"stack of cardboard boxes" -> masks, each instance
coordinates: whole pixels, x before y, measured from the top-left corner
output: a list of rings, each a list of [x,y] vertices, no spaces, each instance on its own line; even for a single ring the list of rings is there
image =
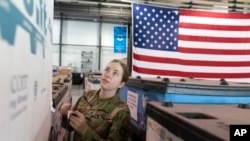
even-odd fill
[[[59,68],[58,73],[58,75],[53,76],[52,87],[52,93],[53,107],[55,110],[56,111],[52,113],[52,121],[50,137],[50,141],[60,140],[64,140],[68,138],[70,134],[61,126],[61,119],[62,119],[60,111],[60,106],[64,103],[71,103],[72,101],[72,82],[71,69],[69,68]]]

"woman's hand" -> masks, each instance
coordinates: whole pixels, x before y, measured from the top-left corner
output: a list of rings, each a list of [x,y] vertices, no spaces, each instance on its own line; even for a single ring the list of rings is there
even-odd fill
[[[73,111],[70,116],[70,124],[73,129],[77,132],[82,135],[84,135],[84,134],[86,131],[88,127],[86,120],[83,114],[78,111]]]
[[[68,115],[68,111],[71,110],[71,104],[69,103],[65,103],[60,107],[60,111],[63,116],[67,116]]]

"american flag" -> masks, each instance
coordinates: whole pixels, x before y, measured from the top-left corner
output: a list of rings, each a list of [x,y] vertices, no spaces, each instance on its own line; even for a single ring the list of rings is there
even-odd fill
[[[250,82],[250,14],[221,12],[214,11],[175,9],[133,3],[132,13],[133,19],[133,63],[132,76],[153,77],[159,76],[164,77],[187,77],[211,79],[219,79],[223,78],[230,81]]]

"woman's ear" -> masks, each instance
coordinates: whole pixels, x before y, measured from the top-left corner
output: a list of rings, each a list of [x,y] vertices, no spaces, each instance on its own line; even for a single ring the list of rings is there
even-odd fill
[[[122,88],[125,84],[125,82],[121,82],[118,88]]]

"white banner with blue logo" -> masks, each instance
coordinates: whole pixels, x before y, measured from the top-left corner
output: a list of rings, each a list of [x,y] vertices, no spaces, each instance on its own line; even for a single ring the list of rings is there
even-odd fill
[[[115,26],[114,29],[114,53],[126,53],[127,51],[127,27],[123,26]]]
[[[0,55],[1,59],[0,62],[1,69],[0,78],[0,109],[1,113],[0,120],[0,135],[2,141],[43,141],[48,140],[51,127],[51,115],[50,106],[52,98],[52,85],[51,87],[52,79],[52,31],[54,2],[50,0],[0,0]]]

